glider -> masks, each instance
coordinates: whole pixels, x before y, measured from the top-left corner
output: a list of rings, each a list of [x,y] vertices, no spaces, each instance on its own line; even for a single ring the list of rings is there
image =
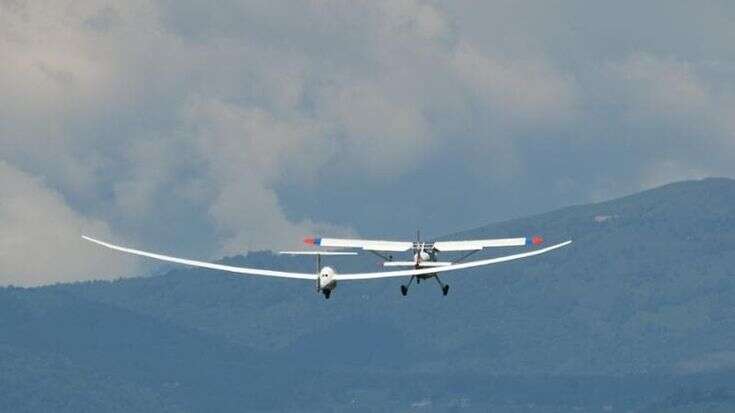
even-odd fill
[[[539,245],[544,241],[539,237],[486,240],[458,241],[439,241],[431,243],[383,241],[325,238],[310,238],[305,240],[306,244],[338,248],[355,248],[373,252],[384,258],[380,252],[392,252],[411,251],[415,252],[413,261],[392,261],[392,256],[386,259],[385,266],[410,266],[414,268],[400,270],[359,273],[339,273],[329,266],[321,267],[321,257],[337,255],[357,255],[357,252],[321,251],[285,251],[281,254],[312,255],[317,258],[317,267],[314,273],[291,272],[232,266],[181,258],[134,249],[116,245],[86,236],[81,237],[86,240],[111,249],[130,254],[191,266],[240,274],[298,279],[315,281],[317,290],[328,299],[339,281],[365,280],[392,277],[411,277],[407,285],[401,285],[401,293],[405,296],[412,281],[416,279],[417,283],[422,279],[435,278],[441,287],[443,295],[447,295],[449,288],[448,284],[443,284],[439,278],[439,273],[490,265],[540,255],[570,245],[571,240],[540,249],[499,257],[468,262],[446,262],[436,261],[436,252],[445,252],[469,251],[460,261],[472,254],[485,248],[496,247],[523,246],[528,244]]]

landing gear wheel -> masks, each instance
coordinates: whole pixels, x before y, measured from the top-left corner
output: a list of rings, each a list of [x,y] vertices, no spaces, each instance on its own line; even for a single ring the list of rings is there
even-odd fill
[[[443,296],[446,296],[448,293],[449,289],[449,285],[447,284],[442,287]]]
[[[408,290],[407,286],[403,285],[401,285],[401,293],[404,297],[405,295],[406,297]]]
[[[323,292],[325,299],[329,299],[331,294],[331,290],[326,289],[324,290],[323,291]]]

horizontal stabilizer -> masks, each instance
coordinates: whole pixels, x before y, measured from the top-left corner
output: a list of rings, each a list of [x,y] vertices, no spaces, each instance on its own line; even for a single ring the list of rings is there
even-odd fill
[[[322,251],[280,251],[279,254],[292,255],[310,255],[333,256],[343,256],[347,255],[352,256],[359,254],[356,252],[344,252]]]
[[[415,262],[411,261],[387,261],[383,263],[383,267],[405,267],[403,266],[411,267],[415,267]],[[422,267],[437,267],[451,265],[451,262],[431,261],[423,261],[418,264]]]

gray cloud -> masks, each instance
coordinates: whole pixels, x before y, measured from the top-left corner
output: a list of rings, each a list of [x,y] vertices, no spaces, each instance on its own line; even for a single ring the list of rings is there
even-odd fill
[[[0,272],[3,284],[26,285],[41,285],[53,281],[72,281],[126,275],[137,268],[134,260],[110,253],[94,251],[94,247],[80,239],[80,233],[94,233],[104,237],[113,238],[106,224],[98,220],[85,218],[68,207],[62,196],[39,180],[14,168],[6,163],[0,161],[0,185],[3,189],[0,193],[0,221],[3,225],[3,234],[0,240]]]
[[[141,0],[117,4],[87,0],[46,3],[13,1],[0,5],[0,68],[0,155],[7,181],[18,180],[34,190],[14,192],[13,199],[64,221],[67,235],[84,228],[146,247],[202,257],[254,249],[287,247],[309,233],[398,236],[420,226],[439,233],[492,220],[625,193],[672,180],[710,175],[733,175],[735,71],[731,4],[714,2],[707,5],[623,2],[608,6],[585,2],[529,3],[400,0],[392,1],[223,1],[215,7],[203,3]],[[116,259],[93,250],[74,249],[61,272],[53,265],[35,268],[35,283],[135,273],[139,269],[112,263],[108,275],[85,263]],[[0,243],[52,249],[60,240],[32,230],[22,237],[24,221],[15,215]],[[0,272],[0,283],[21,283],[16,266]]]

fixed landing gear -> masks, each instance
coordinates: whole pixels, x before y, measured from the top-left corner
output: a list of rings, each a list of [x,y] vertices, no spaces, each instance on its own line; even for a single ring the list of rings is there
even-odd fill
[[[411,276],[411,277],[408,284],[406,285],[401,285],[401,294],[404,296],[406,296],[409,288],[415,277],[416,276]],[[416,279],[417,281],[418,284],[418,279]]]
[[[400,289],[402,296],[406,296],[409,288],[415,277],[417,285],[419,282],[420,278],[412,276],[407,285],[400,285]],[[449,285],[442,283],[437,274],[433,276],[436,280],[440,286],[443,296],[447,296],[449,291]]]
[[[447,284],[443,284],[437,274],[434,277],[439,285],[440,285],[443,295],[443,296],[447,296],[449,289],[449,285]]]

